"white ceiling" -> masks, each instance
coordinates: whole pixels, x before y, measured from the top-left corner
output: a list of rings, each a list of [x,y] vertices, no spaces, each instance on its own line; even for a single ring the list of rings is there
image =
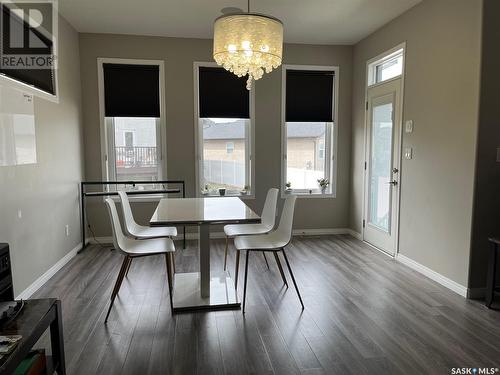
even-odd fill
[[[246,10],[246,0],[241,0],[59,0],[59,12],[80,32],[111,33],[178,37],[211,38],[213,30],[213,20],[221,14],[220,10],[225,7],[238,7]],[[328,44],[354,44],[374,31],[421,1],[422,0],[250,0],[251,11],[272,15],[282,20],[285,28],[285,41],[293,43]]]

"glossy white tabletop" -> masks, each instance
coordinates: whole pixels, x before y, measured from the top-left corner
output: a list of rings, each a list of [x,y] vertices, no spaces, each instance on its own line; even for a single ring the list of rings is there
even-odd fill
[[[225,197],[223,198],[167,198],[161,199],[150,221],[150,225],[155,226],[182,224],[186,225],[226,223],[260,223],[260,216],[251,210],[243,201],[236,197]]]

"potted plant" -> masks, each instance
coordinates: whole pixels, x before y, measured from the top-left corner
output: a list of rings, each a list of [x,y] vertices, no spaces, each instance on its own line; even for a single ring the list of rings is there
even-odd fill
[[[243,195],[249,194],[247,193],[250,191],[250,187],[249,185],[245,185],[241,191],[239,192]]]
[[[226,192],[226,189],[224,188],[219,188],[218,191],[220,196],[225,196]]]
[[[325,192],[330,183],[328,179],[324,178],[320,178],[322,179],[318,179],[317,181],[320,187],[322,193],[326,193]]]
[[[286,181],[285,188],[286,186],[285,192],[291,192],[292,190],[291,186],[292,186],[291,182],[289,180],[287,183]]]
[[[202,189],[201,194],[204,195],[208,195],[210,191],[210,185],[208,184],[207,183],[204,187],[204,189]]]

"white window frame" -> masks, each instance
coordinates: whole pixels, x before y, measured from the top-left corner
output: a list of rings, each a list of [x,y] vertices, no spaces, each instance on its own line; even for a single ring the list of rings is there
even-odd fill
[[[167,155],[166,144],[166,124],[165,97],[165,85],[164,60],[125,59],[123,58],[105,58],[99,57],[97,61],[98,85],[99,109],[101,152],[101,171],[103,181],[112,180],[116,180],[112,166],[115,161],[113,152],[107,152],[114,147],[114,136],[110,133],[114,127],[107,122],[113,119],[105,119],[105,108],[103,64],[107,63],[120,64],[150,65],[155,65],[159,67],[160,109],[160,116],[156,121],[157,147],[159,151],[159,157],[158,180],[164,179],[167,174],[167,165],[165,155]],[[156,196],[151,195],[143,196],[138,195],[131,197],[131,200],[138,201],[158,201],[160,195]],[[111,185],[106,188],[113,188]]]
[[[405,61],[405,45],[404,43],[397,46],[370,60],[367,65],[367,73],[368,87],[375,86],[389,81],[397,79],[401,77],[404,71]],[[377,81],[377,67],[378,67],[401,55],[402,57],[402,73],[392,78],[381,81]]]
[[[282,143],[281,146],[281,195],[283,199],[289,194],[297,195],[298,198],[336,198],[337,186],[337,155],[338,133],[338,114],[339,80],[339,66],[295,65],[286,64],[282,66],[282,79],[281,132]],[[330,191],[326,193],[322,193],[320,189],[296,189],[286,190],[287,152],[286,103],[286,72],[290,70],[330,71],[334,72],[333,92],[334,122],[325,135],[325,171],[329,172],[327,176],[330,182]],[[331,146],[327,148],[327,141]]]
[[[196,196],[199,197],[203,196],[201,192],[203,188],[200,183],[200,180],[203,175],[203,143],[200,138],[201,137],[199,121],[199,67],[221,67],[214,62],[193,62],[194,90],[194,127],[195,135],[196,185]],[[245,145],[248,155],[246,159],[246,180],[250,187],[250,191],[245,194],[238,192],[226,192],[225,197],[230,196],[238,196],[244,199],[254,199],[256,190],[255,173],[255,163],[254,161],[255,147],[254,141],[255,137],[255,128],[254,124],[255,114],[255,90],[253,84],[249,94],[250,108],[250,113],[248,137],[245,138]],[[214,196],[220,196],[217,194]]]

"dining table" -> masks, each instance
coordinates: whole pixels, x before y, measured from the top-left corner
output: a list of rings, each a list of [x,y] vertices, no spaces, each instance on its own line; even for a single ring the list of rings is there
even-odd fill
[[[175,272],[173,280],[173,308],[174,312],[205,309],[224,309],[239,308],[240,304],[234,282],[228,271],[218,271],[212,272],[210,262],[210,230],[216,225],[247,223],[260,223],[261,218],[238,197],[203,197],[199,198],[164,198],[160,200],[157,207],[150,220],[150,226],[198,226],[199,272]]]

